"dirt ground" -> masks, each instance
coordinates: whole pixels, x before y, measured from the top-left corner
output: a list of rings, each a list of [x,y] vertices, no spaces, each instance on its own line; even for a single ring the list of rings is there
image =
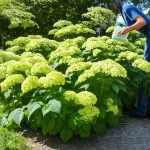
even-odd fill
[[[74,136],[70,141],[65,144],[62,141],[59,137],[59,135],[55,136],[52,136],[48,135],[44,137],[42,134],[41,130],[35,131],[31,129],[26,126],[23,126],[20,130],[16,131],[24,135],[26,139],[26,144],[32,148],[34,150],[146,150],[150,149],[150,120],[149,118],[143,119],[137,119],[126,116],[121,118],[121,125],[115,128],[107,128],[106,132],[103,134],[97,134],[93,132],[92,132],[90,137],[87,139],[82,139],[78,136]]]

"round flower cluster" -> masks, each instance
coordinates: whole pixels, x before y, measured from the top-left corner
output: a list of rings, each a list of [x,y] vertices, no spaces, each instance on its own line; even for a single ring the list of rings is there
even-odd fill
[[[33,64],[37,63],[38,62],[42,62],[48,64],[47,60],[40,54],[38,53],[34,54],[36,53],[27,52],[23,52],[25,53],[22,53],[20,62],[21,61],[24,62],[29,62]]]
[[[72,58],[68,63],[68,65],[71,65],[76,64],[80,62],[83,62],[84,60],[84,58]]]
[[[118,113],[118,106],[116,104],[114,107],[113,103],[114,103],[112,99],[110,98],[107,99],[107,104],[108,110],[107,108],[106,112],[113,112],[114,115],[117,115]]]
[[[101,37],[96,37],[100,40],[105,41],[111,38],[108,36],[99,36]]]
[[[110,39],[106,40],[106,42],[107,46],[108,44],[108,49],[111,51],[127,51],[125,50],[135,51],[136,47],[131,43],[128,41],[124,41],[126,42],[118,41],[113,39]]]
[[[10,87],[15,85],[18,84],[22,83],[24,80],[24,79],[23,75],[19,74],[15,74],[8,76],[3,82],[2,81],[0,85],[1,87],[2,92],[3,91],[7,91]]]
[[[84,61],[84,58],[73,58],[70,56],[66,56],[62,57],[59,61],[59,64],[65,64],[72,65],[77,63],[80,62]]]
[[[91,39],[86,41],[82,46],[83,49],[84,47],[86,51],[93,51],[95,49],[105,49],[105,51],[108,47],[101,39],[100,41],[97,37],[97,40],[95,40]]]
[[[79,116],[80,120],[85,121],[87,123],[88,123],[92,122],[94,118],[99,116],[100,112],[98,108],[94,106],[90,105],[88,105],[83,108],[78,110],[78,114],[81,116]]]
[[[0,69],[0,80],[5,78],[5,71],[1,66]]]
[[[85,70],[83,74],[81,74],[78,78],[78,82],[81,83],[85,81],[89,78],[94,77],[96,75],[90,70]]]
[[[134,42],[134,45],[139,48],[143,49],[146,41],[146,38],[140,38]]]
[[[87,91],[83,91],[81,92],[76,95],[75,103],[79,105],[87,106],[88,105],[95,105],[97,101],[97,97],[92,93]]]
[[[49,62],[50,62],[55,59],[61,57],[67,56],[71,56],[75,54],[77,54],[81,52],[79,48],[76,46],[71,46],[67,48],[62,47],[60,48],[59,48],[51,53],[49,58]]]
[[[2,58],[3,62],[6,62],[10,60],[20,60],[20,56],[17,55],[11,52],[0,50],[0,57]]]
[[[89,78],[93,77],[94,76],[98,73],[101,73],[107,75],[105,76],[119,77],[123,77],[123,78],[127,77],[127,72],[121,65],[114,61],[110,59],[106,59],[106,60],[93,63],[90,69],[83,72],[85,73],[82,74],[78,77],[78,81],[79,83],[83,82]]]
[[[2,64],[1,65],[2,69],[6,72],[7,72],[7,68],[14,63],[18,62],[14,60],[11,60],[6,62]]]
[[[136,53],[129,51],[125,51],[127,52],[121,52],[118,57],[120,58],[124,58],[124,59],[133,61],[137,59],[144,57],[140,55],[139,55]]]
[[[31,75],[45,74],[43,75],[45,75],[52,71],[52,69],[49,65],[42,62],[37,62],[39,63],[36,63],[32,66],[31,71]]]
[[[118,63],[110,59],[105,59],[107,60],[97,62],[92,64],[91,71],[95,74],[100,72],[102,73],[106,73],[104,74],[109,75],[113,77],[123,77],[123,78],[127,77],[127,71]]]
[[[72,39],[74,43],[78,45],[78,47],[82,47],[83,43],[85,42],[85,38],[81,36],[78,37],[73,39]]]
[[[67,91],[63,94],[65,98],[67,101],[75,101],[76,99],[77,94],[73,91]]]
[[[72,25],[72,22],[65,20],[61,20],[57,22],[53,25],[53,26],[60,29],[66,26]]]
[[[25,51],[34,51],[36,49],[43,48],[41,47],[47,48],[44,50],[52,51],[50,50],[54,50],[58,47],[59,43],[54,40],[50,40],[46,38],[40,38],[38,39],[31,39],[29,43],[25,46]]]
[[[13,52],[13,53],[17,53],[21,48],[20,46],[12,46],[14,47],[7,48],[6,51]]]
[[[29,62],[25,62],[17,61],[8,65],[7,66],[7,73],[10,75],[18,71],[25,72],[28,70],[30,70],[33,65],[33,64]]]
[[[81,62],[74,64],[69,67],[68,68],[66,71],[66,75],[67,75],[72,72],[85,70],[91,67],[92,66],[92,62]]]
[[[55,37],[57,38],[61,38],[72,35],[89,34],[87,35],[91,34],[95,34],[95,31],[82,24],[77,24],[75,25],[70,25],[63,28],[59,30],[55,33]]]
[[[56,71],[52,71],[45,76],[47,77],[42,77],[39,79],[40,87],[42,87],[46,88],[58,85],[64,85],[65,83],[65,76],[60,72]]]
[[[36,88],[39,87],[39,82],[38,77],[34,76],[28,76],[24,81],[21,86],[21,89],[23,93],[27,93],[27,92],[31,91],[31,90]]]
[[[66,56],[62,57],[59,61],[59,64],[68,64],[68,62],[73,58],[70,56]]]
[[[30,42],[30,38],[26,37],[21,37],[17,38],[12,41],[12,45],[23,47]]]
[[[93,55],[95,58],[98,54],[102,52],[100,49],[94,49],[93,54]]]
[[[40,35],[29,35],[28,38],[33,39],[39,39],[44,38]]]
[[[117,26],[113,26],[109,27],[106,31],[106,33],[112,33],[116,27]]]
[[[8,41],[4,44],[7,46],[12,46],[13,41],[12,43],[12,41]]]
[[[60,29],[53,29],[49,31],[48,34],[49,35],[53,35],[54,37],[55,33]]]
[[[78,47],[78,45],[72,40],[74,39],[67,39],[62,42],[60,44],[58,48],[59,49],[61,50],[63,48],[64,49],[68,49],[70,47],[74,46]]]
[[[150,71],[150,63],[147,61],[143,59],[139,59],[135,60],[132,64],[133,67],[140,69],[146,72],[147,73],[149,73]]]

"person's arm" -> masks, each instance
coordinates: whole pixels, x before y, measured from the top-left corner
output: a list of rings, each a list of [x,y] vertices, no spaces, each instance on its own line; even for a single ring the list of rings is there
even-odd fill
[[[126,34],[131,31],[140,29],[141,28],[146,25],[146,21],[143,17],[139,16],[135,18],[135,23],[131,26],[122,28],[118,33],[118,35],[122,35]]]

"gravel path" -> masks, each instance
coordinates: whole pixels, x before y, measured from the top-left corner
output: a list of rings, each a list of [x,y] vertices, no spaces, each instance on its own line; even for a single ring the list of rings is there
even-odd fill
[[[46,136],[44,137],[41,132],[42,131],[36,131],[29,129],[25,127],[18,132],[21,132],[26,138],[26,143],[34,149],[32,150],[146,150],[150,149],[150,119],[147,118],[143,120],[139,119],[131,118],[127,116],[122,118],[121,119],[121,124],[119,127],[113,128],[108,128],[104,134],[98,134],[92,133],[90,137],[87,139],[82,139],[77,136],[71,139],[68,143],[64,144],[59,137],[60,136]]]

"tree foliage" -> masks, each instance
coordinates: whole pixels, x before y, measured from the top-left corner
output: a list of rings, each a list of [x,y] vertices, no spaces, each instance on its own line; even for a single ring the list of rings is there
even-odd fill
[[[25,6],[21,1],[9,0],[1,0],[0,3],[0,43],[1,43],[0,45],[4,47],[4,42],[5,44],[6,38],[8,40],[19,36],[22,35],[30,34],[34,32],[35,31],[33,30],[38,28],[38,24],[34,21],[35,17],[32,13],[29,12],[29,7]]]

